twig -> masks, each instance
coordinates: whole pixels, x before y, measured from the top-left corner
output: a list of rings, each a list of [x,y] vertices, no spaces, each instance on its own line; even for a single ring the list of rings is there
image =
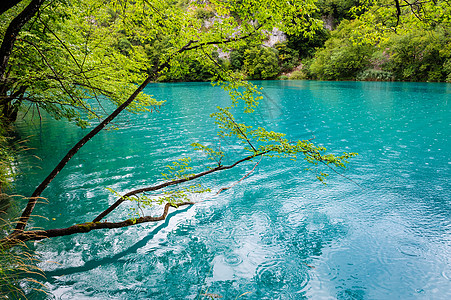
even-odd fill
[[[233,187],[242,181],[249,176],[250,176],[250,174],[254,172],[254,171],[261,161],[263,157],[260,157],[260,159],[254,166],[247,174],[237,181],[236,181],[231,185],[227,187],[224,187],[218,190],[214,196],[219,195],[220,193]]]
[[[246,161],[248,161],[257,156],[265,155],[269,151],[264,151],[253,155],[248,156],[230,165],[224,166],[218,166],[212,169],[202,172],[193,175],[186,178],[179,179],[170,181],[157,185],[134,190],[127,193],[118,199],[109,207],[95,218],[92,222],[99,222],[110,213],[113,211],[128,198],[132,196],[146,192],[159,190],[167,187],[176,185],[196,179],[210,174],[218,171],[227,170],[232,168]]]

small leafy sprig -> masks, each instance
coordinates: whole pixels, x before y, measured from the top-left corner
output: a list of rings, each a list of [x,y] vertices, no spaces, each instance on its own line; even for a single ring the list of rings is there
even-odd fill
[[[167,165],[166,168],[168,169],[167,173],[161,173],[161,174],[165,180],[169,181],[171,180],[188,178],[194,174],[188,172],[192,170],[192,167],[190,166],[191,158],[187,157],[173,161],[171,165]]]
[[[222,108],[218,107],[216,112],[211,115],[220,129],[218,135],[222,138],[233,138],[245,145],[243,149],[248,152],[250,156],[262,156],[288,158],[294,161],[301,155],[305,161],[316,166],[319,164],[323,164],[338,174],[337,169],[345,169],[349,158],[356,156],[358,153],[350,152],[345,152],[341,155],[337,155],[326,153],[326,148],[321,146],[317,146],[309,140],[303,140],[291,141],[287,139],[285,134],[267,130],[263,127],[259,127],[255,129],[251,126],[243,123],[238,122],[230,111],[231,107]],[[206,153],[209,158],[219,161],[224,157],[224,150],[217,151],[205,145],[198,143],[191,144],[195,149]],[[328,173],[319,171],[315,177],[324,184]],[[311,168],[306,169],[311,170]]]
[[[133,202],[137,206],[130,207],[131,217],[133,218],[146,216],[143,209],[148,209],[157,206],[165,205],[167,203],[176,208],[181,203],[191,201],[190,197],[194,194],[200,194],[208,192],[212,192],[210,188],[205,188],[199,183],[176,189],[165,191],[163,193],[155,194],[151,194],[143,193],[131,196],[122,196],[116,191],[110,188],[106,188],[109,192],[125,201]],[[167,170],[167,173],[162,173],[162,175],[168,182],[181,179],[187,179],[195,174],[189,172],[193,169],[190,165],[191,159],[188,157],[179,159],[166,166]]]

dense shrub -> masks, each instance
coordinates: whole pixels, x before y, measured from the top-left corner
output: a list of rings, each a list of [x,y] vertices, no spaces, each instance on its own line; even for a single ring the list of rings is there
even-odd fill
[[[427,32],[424,30],[417,30],[396,34],[392,34],[384,46],[390,58],[382,65],[382,69],[393,73],[396,79],[406,81],[445,81],[449,75],[449,71],[447,65],[451,56],[451,40],[449,36],[439,31]]]
[[[339,80],[352,79],[356,78],[357,74],[367,68],[370,64],[370,59],[375,49],[371,44],[355,42],[359,37],[356,31],[360,25],[358,21],[350,21],[344,20],[337,29],[333,31],[330,39],[325,42],[325,47],[316,52],[314,59],[310,67],[310,71],[313,77],[318,79],[335,80]]]
[[[250,79],[267,79],[274,78],[279,72],[279,67],[278,54],[277,50],[273,48],[261,47],[252,47],[244,52],[244,66],[247,73]]]
[[[391,72],[381,70],[373,69],[368,69],[358,74],[356,79],[362,81],[391,81],[395,78]]]
[[[278,57],[280,69],[280,72],[286,72],[291,70],[299,64],[299,51],[288,47],[287,42],[283,42],[275,45],[275,49],[277,49],[278,53]]]
[[[302,70],[297,70],[293,72],[292,72],[289,77],[290,80],[301,80],[308,79],[308,77],[306,73]]]

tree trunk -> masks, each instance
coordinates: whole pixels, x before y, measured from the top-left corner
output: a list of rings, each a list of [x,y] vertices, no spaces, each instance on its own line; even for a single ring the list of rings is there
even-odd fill
[[[4,104],[1,109],[2,117],[2,121],[3,121],[7,124],[9,124],[15,122],[17,117],[19,106],[19,105],[12,104],[11,102],[8,102]]]
[[[9,0],[5,1],[1,1],[3,2],[0,4],[0,14],[2,14],[22,1],[23,0]]]
[[[18,15],[12,20],[7,29],[0,48],[0,81],[3,83],[5,79],[4,75],[8,64],[9,59],[17,37],[19,33],[22,28],[37,12],[45,0],[32,0],[28,6]],[[17,4],[18,2],[12,0]]]

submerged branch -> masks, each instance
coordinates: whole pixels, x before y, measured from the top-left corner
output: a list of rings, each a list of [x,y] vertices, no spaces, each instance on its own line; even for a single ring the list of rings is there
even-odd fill
[[[12,237],[8,237],[0,242],[0,247],[10,247],[22,242],[34,240],[40,240],[48,238],[71,235],[73,234],[90,232],[92,230],[120,228],[132,226],[137,224],[161,221],[165,219],[169,212],[170,206],[177,208],[181,206],[192,205],[196,203],[192,202],[183,202],[175,205],[168,203],[165,204],[162,215],[156,217],[152,216],[146,216],[134,219],[128,219],[118,222],[91,222],[78,224],[65,228],[42,230],[33,230],[21,232]]]

